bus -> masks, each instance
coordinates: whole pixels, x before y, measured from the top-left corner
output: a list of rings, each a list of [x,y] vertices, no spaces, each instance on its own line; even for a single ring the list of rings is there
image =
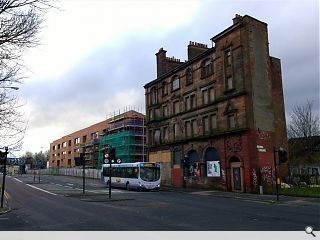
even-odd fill
[[[117,187],[126,188],[128,191],[133,189],[138,190],[160,190],[160,163],[144,162],[136,162],[134,163],[130,163],[112,164],[111,167],[112,171],[111,172],[111,187]],[[102,164],[102,173],[101,180],[109,186],[110,164]]]

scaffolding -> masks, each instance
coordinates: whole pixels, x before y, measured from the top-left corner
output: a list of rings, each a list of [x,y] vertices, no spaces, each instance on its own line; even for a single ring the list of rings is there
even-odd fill
[[[99,148],[100,150],[98,157],[98,168],[101,168],[103,161],[103,151],[107,146],[111,146],[116,149],[116,158],[121,160],[122,163],[128,163],[135,162],[136,156],[136,143],[135,139],[136,135],[135,132],[131,131],[122,131],[124,132],[120,132],[107,135],[103,136],[100,140]]]

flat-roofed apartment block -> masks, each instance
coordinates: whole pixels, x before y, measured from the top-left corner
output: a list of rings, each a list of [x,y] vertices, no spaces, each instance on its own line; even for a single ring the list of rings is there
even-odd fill
[[[75,160],[80,157],[80,153],[84,153],[85,159],[85,164],[87,168],[101,168],[101,159],[99,160],[102,156],[101,148],[103,147],[101,143],[112,145],[115,146],[119,157],[122,149],[128,148],[125,153],[131,156],[138,152],[136,149],[141,149],[144,131],[142,127],[144,123],[144,115],[133,110],[123,113],[112,117],[88,127],[72,133],[54,141],[50,145],[50,159],[49,166],[52,168],[63,168],[74,167],[76,164]],[[124,136],[114,135],[115,132],[126,132],[131,141],[130,142],[130,148],[127,142],[122,142]],[[113,141],[116,139],[122,140],[121,141],[122,146],[114,145]],[[140,158],[131,157],[133,158],[127,159],[127,162],[133,162],[139,160]],[[134,121],[135,126],[129,125]],[[141,160],[143,155],[141,152]]]
[[[260,185],[271,188],[274,180],[273,147],[277,148],[282,147],[287,148],[287,140],[280,60],[269,55],[269,48],[267,24],[247,15],[243,16],[236,15],[231,26],[212,38],[212,47],[196,42],[189,42],[188,49],[188,61],[181,61],[173,57],[166,57],[166,51],[162,48],[156,53],[157,67],[157,78],[145,85],[147,124],[148,157],[150,162],[161,162],[163,184],[179,187],[184,186],[246,192],[258,192]],[[286,167],[282,165],[280,177],[284,174]],[[184,163],[185,156],[189,161],[188,169]]]

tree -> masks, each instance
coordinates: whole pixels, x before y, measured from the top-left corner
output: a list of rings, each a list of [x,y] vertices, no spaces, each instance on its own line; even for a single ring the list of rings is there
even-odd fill
[[[305,137],[303,138],[314,136],[319,136],[320,134],[319,121],[319,117],[315,115],[312,111],[313,106],[313,102],[308,100],[307,100],[306,104],[301,106],[298,105],[294,106],[291,116],[291,120],[288,126],[288,137],[291,138],[300,138]]]
[[[35,46],[40,43],[37,38],[37,34],[41,27],[46,10],[51,7],[49,4],[50,0],[1,0],[0,3],[0,147],[9,146],[11,151],[20,147],[26,128],[26,124],[23,118],[23,114],[19,111],[21,106],[18,99],[13,90],[17,84],[21,83],[23,78],[22,74],[23,66],[21,59],[23,52],[27,49]]]
[[[291,116],[291,120],[287,127],[290,149],[290,160],[291,164],[319,163],[320,155],[319,156],[320,138],[320,124],[319,117],[314,114],[312,110],[313,106],[313,102],[308,100],[305,104],[300,106],[298,105],[294,106]]]
[[[41,152],[43,151],[33,153],[29,151],[27,151],[20,157],[26,160],[26,163],[31,165],[31,168],[46,168],[47,164],[47,161],[49,161],[49,152],[48,150],[44,152]]]

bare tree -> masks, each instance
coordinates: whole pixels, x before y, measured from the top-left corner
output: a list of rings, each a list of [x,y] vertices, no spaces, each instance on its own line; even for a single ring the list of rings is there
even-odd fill
[[[314,114],[312,110],[313,106],[313,102],[308,100],[307,100],[306,104],[301,106],[296,105],[293,109],[291,116],[291,120],[288,126],[288,135],[289,139],[292,138],[300,138],[304,137],[305,138],[313,136],[319,136],[320,134],[320,130],[319,117]]]
[[[313,106],[313,102],[308,100],[305,105],[297,106],[299,105],[294,106],[291,116],[291,120],[288,126],[288,133],[290,149],[289,148],[290,160],[291,164],[296,165],[300,164],[313,163],[319,163],[320,155],[320,123],[319,116],[315,115],[312,110]]]
[[[17,97],[14,93],[13,89],[17,89],[16,85],[21,83],[23,78],[22,72],[23,68],[21,57],[24,51],[29,48],[36,46],[39,42],[37,38],[37,34],[40,30],[44,17],[45,12],[50,8],[50,0],[1,0],[0,3],[0,147],[9,146],[13,150],[20,147],[26,128],[26,123],[23,119],[23,115],[19,109],[20,105]]]

